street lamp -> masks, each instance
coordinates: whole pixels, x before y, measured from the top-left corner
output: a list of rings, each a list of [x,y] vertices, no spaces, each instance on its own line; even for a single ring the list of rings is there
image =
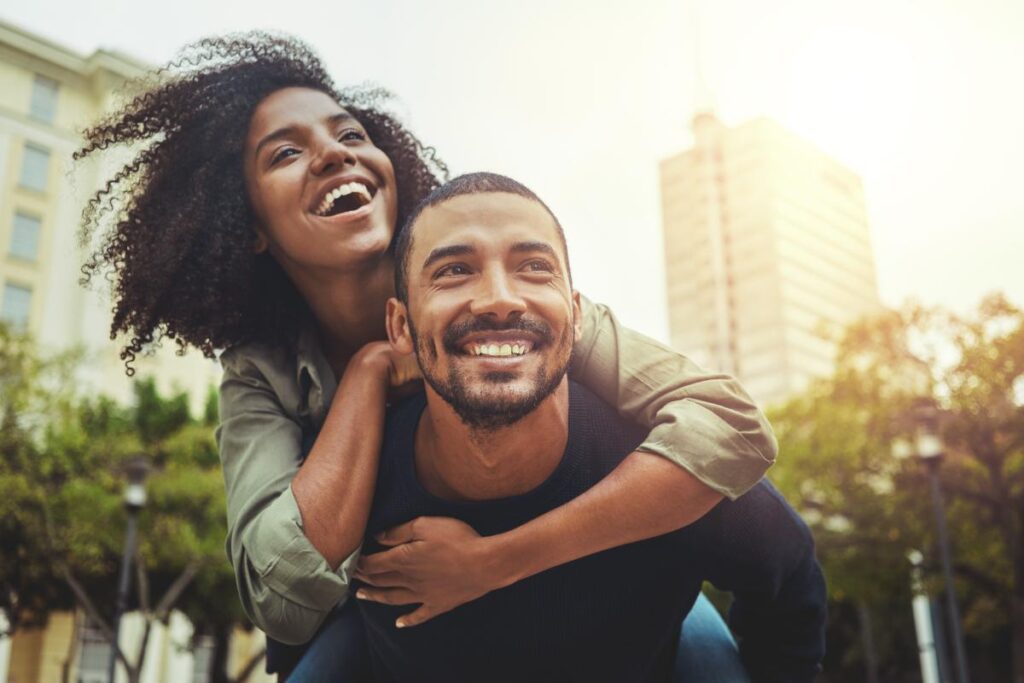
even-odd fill
[[[944,578],[947,612],[959,683],[969,683],[969,679],[953,579],[951,555],[939,475],[939,470],[944,454],[944,449],[940,431],[940,412],[934,400],[926,397],[916,401],[912,411],[915,429],[915,444],[917,457],[925,466],[928,473],[933,507],[936,523],[938,543]]]
[[[145,479],[152,468],[146,456],[141,455],[131,458],[123,464],[123,471],[127,479],[123,495],[123,504],[128,514],[123,555],[120,570],[115,614],[113,624],[113,635],[108,670],[108,682],[114,683],[115,676],[121,617],[126,610],[131,582],[131,567],[135,552],[138,514],[145,505],[147,496],[145,486]]]

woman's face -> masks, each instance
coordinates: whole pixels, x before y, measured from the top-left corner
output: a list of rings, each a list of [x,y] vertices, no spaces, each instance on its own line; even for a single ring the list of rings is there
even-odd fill
[[[364,128],[330,96],[315,89],[288,87],[270,94],[257,106],[251,119],[244,151],[244,171],[250,201],[257,219],[257,250],[268,249],[293,279],[317,275],[316,270],[337,272],[365,267],[386,252],[394,231],[397,212],[397,190],[393,167],[388,157],[370,140]]]

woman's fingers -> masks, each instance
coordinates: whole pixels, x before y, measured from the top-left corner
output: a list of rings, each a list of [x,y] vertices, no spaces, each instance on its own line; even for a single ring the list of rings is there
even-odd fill
[[[353,578],[373,587],[380,588],[391,588],[400,587],[409,588],[407,579],[397,572],[383,572],[375,574],[366,574],[358,570],[353,574]]]
[[[383,588],[361,587],[355,595],[359,599],[389,605],[406,605],[418,603],[412,592],[404,588]]]

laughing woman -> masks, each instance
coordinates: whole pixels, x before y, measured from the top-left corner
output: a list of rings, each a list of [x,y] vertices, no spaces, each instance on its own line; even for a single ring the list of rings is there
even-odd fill
[[[101,241],[85,268],[93,276],[112,275],[115,286],[112,330],[131,339],[122,353],[127,364],[154,339],[167,337],[210,356],[223,348],[218,439],[228,497],[228,548],[243,605],[254,623],[282,643],[304,644],[342,611],[373,494],[388,392],[409,378],[385,343],[384,304],[393,294],[392,238],[412,208],[447,175],[445,165],[385,109],[388,94],[374,89],[338,90],[313,52],[295,39],[256,33],[204,40],[189,47],[136,98],[88,131],[78,159],[124,144],[133,155],[93,199],[85,215],[85,234]],[[734,379],[706,372],[658,343],[620,326],[607,308],[588,302],[571,375],[651,431],[648,440],[600,484],[569,504],[508,533],[484,538],[454,520],[430,520],[394,533],[391,553],[420,606],[404,618],[410,626],[551,567],[603,550],[668,532],[693,522],[725,496],[737,497],[756,482],[775,458],[775,441],[762,415]]]

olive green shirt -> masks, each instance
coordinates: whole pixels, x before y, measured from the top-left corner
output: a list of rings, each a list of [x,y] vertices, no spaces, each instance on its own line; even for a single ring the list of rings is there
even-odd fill
[[[217,436],[227,491],[228,529],[227,550],[234,568],[242,604],[253,622],[276,640],[294,644],[305,642],[313,635],[328,613],[347,597],[349,579],[358,551],[333,570],[304,535],[301,516],[289,485],[324,420],[338,383],[312,330],[302,333],[293,352],[256,343],[236,347],[222,353],[223,378],[220,390],[220,423]],[[576,346],[570,374],[630,419],[651,429],[648,438],[638,449],[668,458],[717,491],[733,499],[755,485],[775,459],[777,446],[768,422],[738,382],[726,375],[708,373],[691,361],[654,340],[621,326],[607,307],[583,299],[583,338]]]

